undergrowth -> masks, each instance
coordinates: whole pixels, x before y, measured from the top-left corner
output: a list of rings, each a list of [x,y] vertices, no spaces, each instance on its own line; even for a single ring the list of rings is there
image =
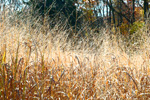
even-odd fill
[[[98,34],[91,33],[89,37],[79,39],[75,43],[76,37],[68,40],[68,36],[67,31],[61,30],[56,26],[52,29],[47,31],[47,34],[43,34],[42,29],[36,28],[32,29],[30,23],[14,23],[13,25],[9,25],[8,20],[4,20],[0,26],[0,100],[9,100],[11,99],[16,100],[25,99],[30,100],[34,99],[49,100],[53,99],[56,100],[76,100],[80,99],[109,100],[123,99],[130,100],[132,99],[147,100],[150,98],[150,49],[149,37],[144,28],[139,31],[143,33],[142,38],[140,44],[132,43],[129,41],[124,41],[122,36],[118,34],[112,34],[104,29]],[[130,43],[132,44],[127,46],[126,45]]]

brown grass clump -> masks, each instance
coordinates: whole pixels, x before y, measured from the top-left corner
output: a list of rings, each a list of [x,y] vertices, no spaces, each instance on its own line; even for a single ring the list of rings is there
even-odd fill
[[[118,35],[112,35],[111,37],[107,33],[103,35],[94,35],[89,38],[81,40],[75,44],[72,40],[67,41],[67,36],[65,31],[56,31],[57,27],[48,32],[47,35],[42,34],[38,29],[30,29],[29,25],[22,24],[21,26],[16,25],[12,25],[9,27],[7,23],[2,22],[0,28],[0,99],[3,100],[15,99],[13,100],[25,99],[30,100],[35,99],[47,100],[51,99],[58,100],[56,99],[66,100],[70,99],[71,100],[83,99],[108,100],[121,99],[132,100],[130,99],[148,100],[150,97],[150,51],[148,37],[144,38],[145,40],[144,44],[139,48],[136,53],[126,52],[121,39]],[[105,33],[105,29],[104,31],[101,33]]]

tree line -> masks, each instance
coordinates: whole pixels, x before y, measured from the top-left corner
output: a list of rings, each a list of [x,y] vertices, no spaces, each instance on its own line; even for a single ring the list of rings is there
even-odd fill
[[[41,15],[43,19],[42,22],[44,22],[44,18],[48,16],[48,17],[52,18],[56,18],[56,17],[61,20],[61,18],[67,19],[69,24],[68,25],[72,27],[76,30],[79,28],[83,27],[86,22],[88,26],[92,28],[98,27],[103,27],[106,25],[108,25],[112,27],[120,27],[125,24],[127,26],[133,25],[135,22],[140,21],[144,21],[150,17],[150,9],[149,11],[150,4],[150,0],[0,0],[0,6],[1,10],[5,11],[6,6],[9,6],[14,7],[14,10],[17,10],[21,8],[20,6],[22,5],[27,6],[27,9],[30,9],[32,13],[31,12],[32,16],[34,16]]]

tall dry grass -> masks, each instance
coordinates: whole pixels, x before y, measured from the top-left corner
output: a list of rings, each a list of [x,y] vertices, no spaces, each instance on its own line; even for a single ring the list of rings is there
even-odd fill
[[[130,43],[130,41],[124,42],[121,35],[115,34],[111,35],[108,31],[105,31],[105,29],[98,34],[91,32],[89,37],[81,39],[77,41],[73,41],[74,39],[67,40],[67,31],[61,30],[56,26],[51,30],[47,31],[47,33],[45,36],[39,27],[32,29],[30,23],[16,23],[10,24],[7,19],[2,21],[0,27],[0,100],[8,100],[12,99],[16,100],[25,99],[30,100],[35,99],[47,100],[51,99],[58,100],[58,99],[63,100],[76,100],[81,99],[108,100],[121,99],[132,100],[130,99],[148,100],[150,97],[150,46],[148,34],[144,28],[138,31],[142,33],[140,41],[141,45],[132,44],[128,47],[125,45]]]

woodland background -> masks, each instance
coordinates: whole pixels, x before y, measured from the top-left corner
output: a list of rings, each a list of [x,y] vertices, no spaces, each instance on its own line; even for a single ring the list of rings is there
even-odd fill
[[[5,9],[7,9],[7,15],[13,15],[17,17],[21,16],[20,14],[30,13],[29,14],[27,14],[32,16],[31,21],[32,24],[35,20],[39,20],[39,22],[43,25],[47,26],[47,24],[50,26],[49,29],[53,27],[57,24],[58,21],[61,21],[61,23],[67,23],[67,25],[63,28],[67,29],[71,28],[72,32],[71,34],[70,32],[70,36],[76,35],[79,31],[82,33],[81,35],[85,36],[86,33],[88,36],[88,30],[94,29],[95,31],[103,27],[109,27],[109,29],[114,31],[120,30],[120,32],[124,35],[130,35],[137,31],[140,27],[141,28],[146,21],[147,17],[148,19],[150,15],[149,6],[150,8],[150,1],[148,0],[1,0],[0,3],[1,12],[4,16],[1,16],[1,20],[6,17],[5,15],[6,11]],[[20,18],[17,19],[25,20],[26,19]],[[37,18],[41,17],[41,19]],[[30,25],[33,26],[34,28],[34,25]],[[14,20],[13,18],[12,21]]]

